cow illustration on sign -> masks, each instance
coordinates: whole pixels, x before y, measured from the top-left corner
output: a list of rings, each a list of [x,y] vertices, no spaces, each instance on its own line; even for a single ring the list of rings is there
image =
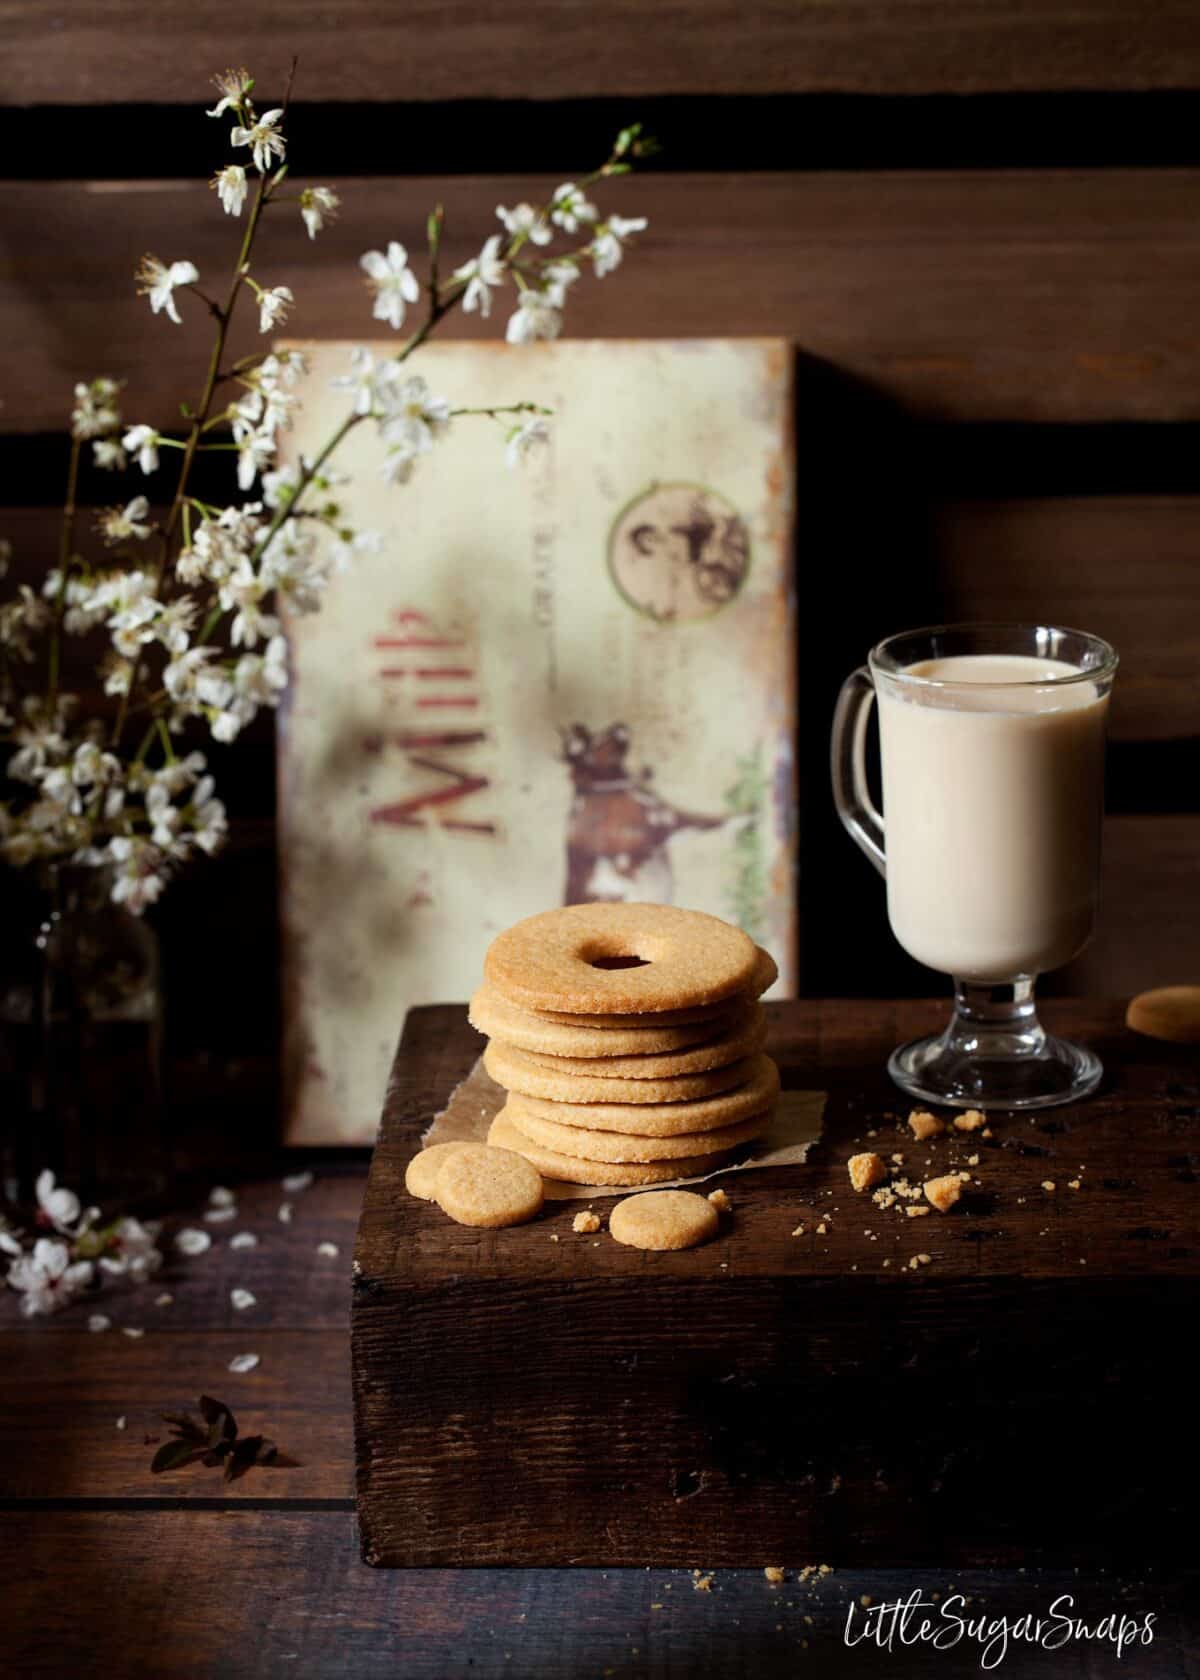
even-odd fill
[[[672,902],[673,876],[668,850],[670,839],[683,829],[712,830],[728,821],[728,815],[701,815],[680,810],[663,800],[652,787],[653,771],[648,765],[635,775],[626,765],[631,733],[625,723],[616,723],[596,735],[579,722],[561,730],[563,760],[569,767],[574,791],[567,828],[567,873],[564,903],[607,901]]]

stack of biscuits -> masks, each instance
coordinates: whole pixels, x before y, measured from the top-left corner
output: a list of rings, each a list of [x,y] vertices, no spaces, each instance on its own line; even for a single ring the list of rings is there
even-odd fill
[[[487,1141],[522,1154],[547,1177],[587,1185],[645,1185],[712,1172],[767,1128],[780,1086],[776,1064],[763,1053],[767,1025],[759,997],[777,978],[776,964],[745,933],[715,917],[672,907],[614,902],[571,906],[534,915],[495,938],[485,958],[485,981],[470,1002],[470,1021],[490,1039],[484,1058],[486,1071],[508,1094]]]

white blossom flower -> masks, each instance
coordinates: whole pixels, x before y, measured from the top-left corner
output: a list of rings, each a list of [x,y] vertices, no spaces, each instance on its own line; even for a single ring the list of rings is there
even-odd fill
[[[239,440],[237,463],[237,480],[241,491],[248,491],[261,471],[273,462],[278,447],[273,431],[257,430],[248,433]]]
[[[322,186],[303,188],[300,197],[300,212],[310,239],[315,239],[317,233],[323,230],[326,224],[336,218],[340,202],[335,190]]]
[[[193,820],[192,838],[196,846],[208,855],[214,855],[224,842],[228,829],[227,815],[223,802],[211,796],[213,783],[211,778],[205,778],[196,791],[193,801]]]
[[[286,149],[285,137],[276,126],[284,114],[281,106],[268,111],[256,118],[251,127],[235,126],[230,132],[230,142],[235,146],[249,146],[252,150],[253,161],[259,172],[265,174],[270,167],[274,156],[284,157]]]
[[[104,670],[104,694],[120,696],[129,693],[134,668],[132,661],[114,655],[109,660]]]
[[[377,364],[374,355],[363,346],[356,346],[351,354],[351,373],[333,378],[331,388],[351,391],[354,395],[354,412],[363,415],[370,414],[381,405],[381,394],[388,384],[394,381],[396,364],[390,360]]]
[[[110,546],[125,540],[144,540],[150,536],[153,526],[146,522],[149,511],[149,502],[143,494],[131,499],[124,509],[116,508],[107,509],[101,515],[98,526],[106,543]]]
[[[383,537],[381,532],[369,527],[357,532],[340,531],[329,549],[329,560],[334,570],[344,573],[359,554],[380,554],[383,550]]]
[[[208,1197],[209,1206],[224,1208],[236,1206],[236,1195],[229,1187],[218,1185],[211,1188]]]
[[[462,300],[464,312],[470,313],[478,309],[483,318],[490,315],[491,290],[504,282],[506,266],[499,256],[501,236],[493,235],[487,239],[478,256],[454,270],[454,278],[468,281]]]
[[[543,213],[527,203],[522,202],[510,210],[502,206],[497,207],[496,213],[509,235],[515,237],[524,235],[535,244],[541,246],[549,243],[553,236],[553,231],[546,221]]]
[[[405,317],[406,304],[416,302],[420,295],[420,288],[415,274],[409,266],[406,248],[397,241],[390,241],[386,254],[377,250],[367,252],[360,258],[360,264],[375,295],[373,318],[387,322],[398,331]]]
[[[30,1252],[12,1261],[7,1274],[8,1284],[23,1295],[20,1310],[27,1317],[54,1312],[65,1306],[92,1281],[93,1265],[89,1260],[72,1261],[69,1246],[58,1239],[40,1238]]]
[[[159,867],[166,861],[159,847],[141,837],[118,835],[110,839],[106,854],[115,867],[111,898],[114,903],[125,905],[133,914],[140,914],[160,897],[165,885],[165,878]]]
[[[117,1221],[108,1234],[108,1246],[99,1261],[100,1269],[110,1275],[130,1277],[134,1282],[144,1282],[161,1268],[162,1256],[157,1246],[158,1226],[145,1224],[133,1217],[123,1217]]]
[[[234,1374],[245,1374],[254,1370],[260,1364],[260,1356],[256,1353],[243,1353],[235,1356],[229,1361],[227,1369]]]
[[[122,443],[114,438],[100,438],[93,441],[93,456],[95,464],[98,468],[108,471],[122,471],[127,465],[127,455]]]
[[[564,258],[558,261],[547,264],[540,272],[541,289],[548,300],[557,308],[561,309],[565,307],[568,290],[580,278],[580,270],[577,262],[571,258]]]
[[[186,597],[180,597],[161,607],[151,627],[154,639],[158,641],[171,653],[177,656],[183,654],[188,648],[191,629],[197,612],[197,604]]]
[[[258,1300],[250,1290],[243,1288],[233,1288],[230,1292],[230,1298],[233,1308],[238,1311],[244,1311],[256,1305]]]
[[[286,1176],[281,1180],[281,1187],[289,1194],[302,1192],[310,1187],[314,1181],[314,1173],[310,1170],[306,1170]]]
[[[292,1204],[285,1202],[279,1206],[277,1213],[277,1217],[280,1222],[286,1224],[290,1224],[293,1219],[293,1209]]]
[[[179,702],[186,702],[197,695],[198,680],[208,663],[215,655],[216,650],[209,646],[191,647],[167,664],[163,672],[163,684],[172,700]]]
[[[213,78],[214,84],[222,96],[215,107],[205,113],[212,117],[220,117],[226,110],[239,108],[244,99],[253,88],[254,80],[245,69],[229,69]]]
[[[259,639],[272,637],[279,628],[279,620],[273,615],[263,610],[263,600],[271,591],[271,581],[255,571],[249,560],[244,559],[237,569],[221,587],[219,598],[222,606],[226,611],[237,609],[231,626],[230,637],[233,646],[255,647]]]
[[[261,290],[258,295],[260,315],[260,333],[269,332],[277,324],[281,325],[285,323],[290,306],[294,303],[294,295],[288,286],[279,286],[274,288]]]
[[[149,252],[141,260],[136,276],[139,293],[147,295],[153,312],[164,311],[173,322],[181,325],[181,318],[175,305],[174,288],[197,283],[199,272],[191,261],[177,261],[167,265]]]
[[[449,426],[450,410],[448,400],[431,395],[423,378],[415,375],[385,394],[386,409],[379,426],[380,434],[389,447],[387,475],[397,482],[405,481],[416,459],[431,450],[435,439]]]
[[[212,1239],[208,1232],[194,1227],[185,1227],[176,1234],[174,1244],[177,1251],[188,1257],[195,1257],[211,1248]]]
[[[159,464],[158,446],[159,442],[159,434],[154,428],[144,424],[138,424],[126,431],[122,440],[123,449],[136,456],[139,467],[147,476],[156,470]]]
[[[521,464],[537,449],[549,441],[549,428],[543,417],[531,416],[509,433],[506,451],[507,466],[511,469]]]
[[[79,1197],[71,1190],[56,1185],[55,1174],[49,1169],[45,1169],[38,1175],[35,1186],[39,1222],[63,1234],[72,1235],[81,1215],[82,1207]]]
[[[217,192],[222,208],[228,215],[239,216],[245,204],[248,188],[246,170],[240,165],[231,164],[216,173],[210,184]]]
[[[210,1224],[230,1222],[238,1216],[236,1207],[223,1208],[219,1207],[210,1207],[205,1210],[203,1216],[205,1222]]]
[[[337,1245],[329,1241],[323,1241],[317,1245],[316,1253],[320,1256],[330,1258],[336,1258],[339,1254],[339,1249]]]
[[[81,440],[101,438],[120,428],[121,418],[115,402],[121,388],[119,381],[100,375],[89,383],[76,383],[74,390],[75,401],[72,411],[72,436]]]
[[[506,340],[513,345],[543,340],[552,340],[558,338],[562,325],[562,312],[548,294],[528,287],[521,292],[518,307],[507,323]]]
[[[576,232],[581,224],[593,222],[598,214],[596,207],[587,200],[582,189],[572,182],[561,184],[554,194],[550,218],[570,234]]]
[[[107,1315],[100,1313],[90,1314],[87,1321],[88,1331],[92,1333],[102,1333],[110,1329],[112,1321]]]
[[[304,465],[302,460],[300,464],[291,464],[262,474],[262,495],[265,505],[274,509],[289,506],[299,485]]]
[[[622,260],[624,242],[633,234],[643,231],[648,224],[646,217],[624,218],[614,215],[598,227],[596,236],[590,248],[597,277],[602,277],[613,271]]]

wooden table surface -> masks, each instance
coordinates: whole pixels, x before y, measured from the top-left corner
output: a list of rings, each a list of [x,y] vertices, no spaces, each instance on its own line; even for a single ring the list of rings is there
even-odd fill
[[[857,1617],[850,1639],[864,1629],[862,1602],[960,1593],[972,1601],[963,1616],[1045,1614],[1058,1594],[1071,1593],[1076,1617],[1157,1615],[1154,1643],[1117,1659],[1111,1643],[1072,1642],[1052,1654],[1015,1643],[1000,1671],[1007,1674],[1200,1676],[1193,1546],[1176,1571],[1157,1566],[1142,1573],[1040,1569],[1035,1534],[1024,1565],[1000,1570],[847,1569],[837,1557],[778,1557],[788,1580],[772,1587],[758,1570],[716,1571],[709,1591],[697,1591],[687,1570],[587,1569],[368,1570],[360,1561],[355,1531],[348,1338],[349,1269],[366,1172],[366,1157],[315,1157],[312,1187],[288,1195],[279,1180],[305,1161],[254,1158],[242,1179],[227,1165],[196,1174],[166,1225],[164,1272],[144,1287],[117,1283],[52,1319],[20,1320],[12,1296],[0,1303],[0,1522],[4,1671],[11,1674],[199,1675],[582,1676],[777,1674],[940,1676],[979,1672],[979,1646],[968,1639],[932,1657],[929,1647],[845,1642],[847,1614]],[[192,1405],[201,1391],[229,1403],[244,1433],[265,1431],[298,1463],[288,1468],[255,1468],[233,1485],[201,1465],[155,1478],[149,1460],[167,1433],[159,1412]],[[1200,1066],[1195,1055],[1127,1038],[1116,1007],[1077,1004],[1056,1008],[1051,1018],[1137,1066],[1137,1081],[1175,1091],[1179,1119],[1162,1164],[1177,1174],[1196,1162]],[[825,1042],[873,1053],[899,1022],[893,1005],[809,1005]],[[1036,1158],[1014,1156],[1039,1176],[1065,1177],[1058,1151],[1089,1159],[1078,1126],[1066,1141],[1040,1121]],[[1143,1185],[1101,1192],[1128,1226],[1130,1263],[1136,1270],[1153,1213],[1137,1204]],[[239,1206],[232,1222],[203,1224],[209,1184],[231,1183]],[[185,1260],[169,1240],[185,1224],[204,1225],[214,1240],[209,1253]],[[1172,1455],[1190,1442],[1146,1443],[1147,1474],[1171,1474]],[[843,1171],[832,1136],[813,1153],[814,1188],[826,1171]],[[232,1375],[227,1364],[243,1351],[261,1356],[252,1374]],[[90,1335],[85,1320],[96,1309],[111,1316],[113,1329]],[[212,1128],[209,1149],[228,1160],[228,1135]],[[231,1233],[255,1232],[257,1247],[231,1250]],[[256,1305],[236,1311],[231,1289],[250,1289]],[[803,1566],[822,1564],[832,1572],[800,1580]],[[294,1206],[290,1223],[277,1218],[283,1201]]]

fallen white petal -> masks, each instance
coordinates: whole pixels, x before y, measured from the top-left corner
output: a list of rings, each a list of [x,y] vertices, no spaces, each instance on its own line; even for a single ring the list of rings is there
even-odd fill
[[[132,1339],[141,1339],[145,1334],[145,1329],[138,1327],[122,1327],[122,1334]]]
[[[244,1353],[236,1356],[229,1362],[228,1370],[235,1374],[245,1374],[256,1368],[260,1361],[260,1356],[255,1353]]]
[[[233,1307],[237,1310],[245,1310],[256,1305],[256,1298],[251,1291],[243,1288],[233,1288],[230,1295]]]
[[[116,1421],[116,1428],[121,1431],[125,1430],[127,1426],[127,1419],[125,1415],[120,1415]]]
[[[282,1179],[282,1188],[289,1193],[294,1193],[303,1191],[310,1187],[314,1180],[314,1175],[311,1170],[307,1170],[287,1176]]]
[[[240,1231],[229,1238],[229,1246],[234,1249],[249,1249],[257,1246],[258,1238],[254,1233],[247,1231]]]
[[[210,1191],[208,1199],[210,1206],[219,1208],[232,1207],[235,1202],[234,1192],[225,1186],[215,1186]]]
[[[220,1223],[233,1220],[237,1215],[237,1206],[214,1206],[206,1209],[203,1215],[204,1220],[208,1223]]]
[[[155,1305],[159,1307],[164,1307],[173,1303],[174,1297],[170,1292],[163,1292],[155,1298]]]
[[[317,1251],[318,1255],[324,1256],[332,1258],[338,1256],[340,1251],[337,1245],[328,1241],[320,1243],[317,1247]]]
[[[111,1329],[111,1318],[98,1312],[89,1316],[87,1322],[87,1327],[90,1332],[99,1333]]]
[[[277,1216],[280,1222],[287,1224],[291,1222],[293,1217],[293,1209],[291,1204],[286,1202],[280,1205]]]
[[[212,1239],[209,1233],[198,1228],[190,1227],[179,1230],[174,1239],[176,1250],[187,1256],[196,1256],[210,1249]]]

